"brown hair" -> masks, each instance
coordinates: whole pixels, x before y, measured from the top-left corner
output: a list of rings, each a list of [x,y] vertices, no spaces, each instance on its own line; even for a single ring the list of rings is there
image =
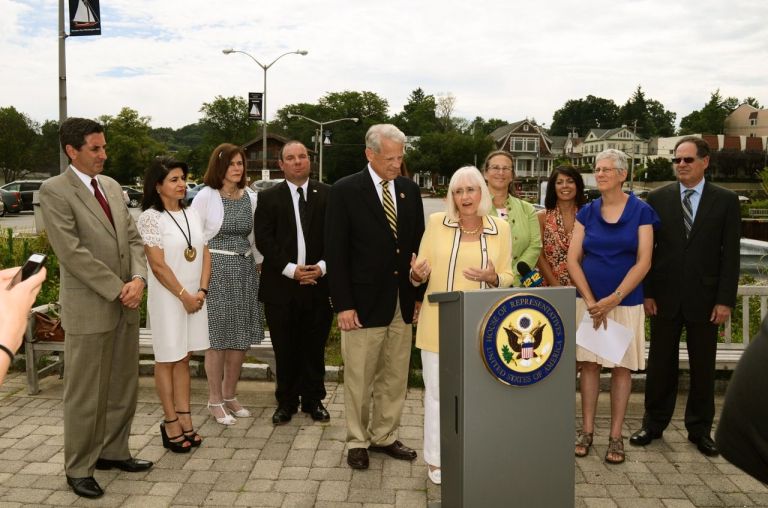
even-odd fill
[[[236,145],[228,143],[222,143],[214,149],[211,155],[206,172],[203,178],[203,182],[210,187],[214,189],[221,189],[223,185],[223,181],[232,159],[238,154],[242,157],[244,170],[241,179],[237,184],[238,188],[245,188],[247,179],[246,162],[246,156],[244,150],[240,147]]]
[[[697,156],[700,158],[708,157],[710,154],[710,147],[708,143],[704,139],[694,136],[687,136],[678,140],[674,148],[675,152],[680,145],[684,143],[693,143],[696,147],[697,152]]]
[[[505,150],[494,150],[487,155],[483,164],[482,173],[485,174],[488,170],[488,166],[489,162],[493,157],[501,155],[509,159],[511,164],[512,169],[511,174],[511,180],[508,186],[507,192],[509,195],[516,196],[515,185],[515,175],[514,164],[515,160],[513,155],[509,152]]]

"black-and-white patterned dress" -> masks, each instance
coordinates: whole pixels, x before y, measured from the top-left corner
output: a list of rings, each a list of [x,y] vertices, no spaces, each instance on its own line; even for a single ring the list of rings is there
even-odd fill
[[[258,300],[259,276],[256,270],[253,256],[231,255],[212,252],[212,271],[207,300],[210,344],[211,348],[219,350],[225,349],[246,350],[252,345],[260,343],[264,337],[264,327],[263,306]],[[209,249],[227,251],[242,254],[250,251],[249,235],[253,227],[250,199],[246,192],[240,199],[232,200],[223,197],[224,216],[220,231],[208,243]]]

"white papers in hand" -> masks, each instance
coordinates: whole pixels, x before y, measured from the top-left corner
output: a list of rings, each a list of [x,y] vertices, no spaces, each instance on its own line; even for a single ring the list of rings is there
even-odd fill
[[[607,328],[600,326],[596,331],[593,326],[593,321],[590,317],[588,312],[585,312],[578,327],[576,335],[576,344],[616,364],[620,363],[633,338],[634,334],[632,330],[611,319],[607,319]]]

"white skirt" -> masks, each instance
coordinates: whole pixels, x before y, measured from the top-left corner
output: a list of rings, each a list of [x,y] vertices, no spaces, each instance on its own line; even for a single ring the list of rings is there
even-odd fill
[[[610,312],[607,317],[634,331],[634,336],[619,365],[614,363],[580,346],[576,345],[576,360],[580,362],[592,362],[607,368],[618,366],[627,368],[634,371],[645,369],[645,316],[643,304],[632,306],[617,306]],[[582,298],[576,298],[576,311],[577,327],[587,308]]]

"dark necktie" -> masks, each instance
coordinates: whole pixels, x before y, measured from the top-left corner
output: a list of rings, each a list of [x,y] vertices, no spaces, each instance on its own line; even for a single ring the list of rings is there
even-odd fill
[[[299,215],[303,234],[306,238],[307,232],[307,202],[305,198],[303,188],[298,186],[297,191],[299,195],[298,206]]]
[[[394,235],[395,239],[397,239],[397,215],[391,195],[388,189],[390,181],[382,180],[381,184],[383,189],[382,196],[382,201],[384,210],[387,220]]]
[[[108,203],[106,199],[100,190],[97,182],[96,178],[91,178],[91,184],[94,190],[94,194],[96,198],[107,217],[114,228],[114,223],[110,208]]]
[[[688,189],[684,191],[684,196],[682,202],[683,207],[684,223],[686,234],[686,238],[689,238],[694,219],[692,205],[691,200],[691,196],[696,192],[692,189]]]

